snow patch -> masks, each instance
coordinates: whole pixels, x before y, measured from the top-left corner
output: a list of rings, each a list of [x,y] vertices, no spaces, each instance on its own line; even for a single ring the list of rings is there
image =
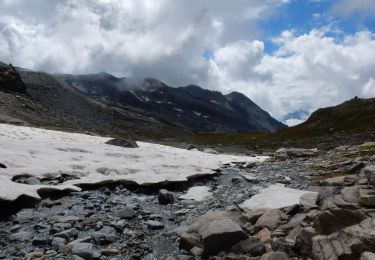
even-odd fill
[[[213,193],[209,192],[210,188],[206,186],[194,186],[196,187],[192,187],[188,190],[186,194],[180,196],[179,198],[185,200],[189,200],[202,201],[210,198],[211,196],[212,198],[212,194]]]
[[[193,151],[149,143],[137,142],[140,148],[126,148],[104,144],[111,138],[26,127],[0,124],[0,162],[5,164],[7,168],[0,168],[0,200],[6,200],[13,201],[23,194],[39,199],[38,191],[45,190],[79,190],[78,186],[84,184],[101,184],[115,182],[134,183],[140,185],[151,185],[172,182],[186,181],[192,177],[212,174],[225,163],[236,162],[261,162],[269,157],[263,157],[235,156],[223,154],[209,154],[198,151]],[[27,185],[13,182],[12,178],[19,175],[27,175],[41,178],[46,177],[60,176],[62,174],[67,174],[78,178],[56,185]]]
[[[183,110],[178,108],[175,108],[173,109],[179,112],[183,112]]]
[[[145,100],[144,100],[137,95],[133,90],[128,91],[133,94],[136,98],[142,102],[145,102]]]
[[[315,193],[317,192],[306,191],[288,188],[284,187],[284,185],[280,184],[275,184],[263,189],[257,194],[245,201],[239,206],[242,208],[247,209],[268,208],[277,209],[294,205],[299,204],[299,200],[301,196],[307,193]]]

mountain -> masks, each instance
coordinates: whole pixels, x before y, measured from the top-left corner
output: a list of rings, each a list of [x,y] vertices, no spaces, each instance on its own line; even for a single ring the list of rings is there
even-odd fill
[[[325,108],[321,108],[312,113],[310,117],[304,122],[298,125],[281,130],[274,133],[244,133],[235,135],[226,133],[222,134],[211,134],[205,133],[193,136],[190,141],[191,143],[209,145],[215,145],[220,144],[230,146],[242,146],[255,149],[264,148],[276,149],[282,147],[318,148],[323,149],[334,148],[341,145],[354,144],[362,144],[360,143],[375,141],[375,98],[367,99],[355,98],[338,105]]]
[[[184,136],[190,133],[187,129],[168,123],[153,118],[151,114],[145,111],[125,107],[111,103],[101,102],[86,97],[79,92],[65,84],[52,75],[46,73],[20,69],[16,69],[11,66],[1,63],[0,66],[0,123],[7,123],[38,126],[49,128],[83,132],[90,132],[105,135],[128,137],[145,140],[150,140]]]
[[[241,132],[258,131],[273,132],[287,127],[275,119],[269,114],[263,110],[243,94],[236,92],[225,95],[216,91],[212,91],[193,85],[176,88],[170,87],[157,79],[149,78],[142,79],[126,78],[118,78],[106,73],[96,73],[98,74],[75,75],[57,74],[56,76],[70,86],[88,97],[110,101],[121,105],[133,107],[147,111],[155,117],[193,130],[197,132]]]

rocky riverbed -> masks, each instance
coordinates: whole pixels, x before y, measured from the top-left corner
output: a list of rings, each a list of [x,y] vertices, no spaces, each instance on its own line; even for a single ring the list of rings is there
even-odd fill
[[[214,176],[194,179],[184,183],[150,187],[116,185],[89,187],[63,196],[46,198],[29,208],[25,208],[2,219],[0,223],[0,259],[174,259],[308,259],[374,259],[375,245],[375,215],[374,168],[375,158],[371,157],[372,145],[342,147],[326,152],[311,150],[288,149],[278,151],[268,160],[262,163],[241,163],[221,167]],[[301,197],[299,203],[281,208],[246,208],[244,203],[274,184],[300,190],[318,191]],[[37,177],[29,177],[18,181],[30,183],[40,183]],[[275,202],[284,198],[276,196],[263,198]]]

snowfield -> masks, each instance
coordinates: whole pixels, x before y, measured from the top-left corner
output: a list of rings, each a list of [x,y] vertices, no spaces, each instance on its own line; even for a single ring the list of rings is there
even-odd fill
[[[39,192],[53,190],[80,190],[79,186],[85,184],[102,184],[114,182],[134,183],[140,185],[151,185],[161,183],[186,181],[190,178],[197,176],[214,174],[216,169],[220,168],[223,164],[233,162],[260,162],[268,158],[264,156],[259,157],[237,156],[221,154],[211,154],[198,151],[191,151],[151,143],[137,142],[140,148],[125,148],[104,144],[111,138],[26,127],[0,124],[0,163],[6,164],[7,168],[0,168],[0,200],[11,201],[15,200],[23,194],[40,200]],[[19,175],[35,176],[40,178],[60,176],[62,174],[67,174],[73,176],[77,179],[67,181],[58,185],[30,185],[13,182],[12,178]]]

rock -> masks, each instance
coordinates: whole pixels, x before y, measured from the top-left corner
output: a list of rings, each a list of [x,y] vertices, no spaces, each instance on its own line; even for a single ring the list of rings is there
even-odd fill
[[[205,224],[199,229],[199,233],[202,238],[203,249],[204,255],[211,255],[221,250],[229,248],[241,240],[248,238],[243,231],[240,226],[229,219],[222,219],[220,220],[215,220],[211,222]]]
[[[366,166],[362,171],[364,173],[368,180],[371,185],[375,185],[375,165],[368,165],[370,166]]]
[[[233,247],[229,250],[232,252],[239,254],[249,254],[252,256],[260,256],[266,253],[266,248],[263,244],[258,242],[256,239],[252,238],[248,238],[248,239],[243,240],[232,246]]]
[[[186,147],[187,150],[199,150],[199,149],[196,145],[190,144],[189,143]]]
[[[363,252],[361,256],[360,260],[375,260],[375,253],[370,252],[366,251],[368,252]]]
[[[367,216],[360,210],[352,210],[337,208],[333,209],[319,212],[313,216],[314,227],[319,234],[330,234],[343,228],[357,224],[364,220]]]
[[[32,177],[27,177],[24,181],[25,184],[32,185],[40,185],[41,183],[39,179],[37,177],[31,176]]]
[[[93,240],[94,240],[99,244],[105,245],[108,244],[115,242],[117,239],[118,238],[116,230],[113,227],[105,226],[99,231],[93,232],[91,235]]]
[[[286,253],[282,252],[272,252],[265,254],[259,259],[262,260],[289,260],[291,259]]]
[[[45,246],[49,245],[50,241],[51,241],[49,237],[48,238],[48,234],[39,234],[35,236],[34,237],[32,241],[32,244],[35,246]]]
[[[231,216],[228,212],[222,211],[208,211],[203,215],[199,216],[196,220],[189,228],[189,232],[193,232],[198,233],[201,227],[207,223],[209,223],[215,220],[227,219],[231,217]]]
[[[327,186],[328,187],[323,187],[319,190],[318,194],[317,203],[320,207],[322,205],[325,199],[330,197],[334,195],[335,194],[340,193],[340,187],[336,186],[329,187]]]
[[[292,242],[287,240],[287,239],[283,237],[281,238],[277,238],[273,239],[271,243],[271,247],[273,251],[279,251],[284,252],[289,255],[293,255],[294,253],[294,246]]]
[[[41,258],[45,255],[41,252],[29,252],[31,253],[27,253],[25,256],[25,259],[28,260],[40,258]]]
[[[294,215],[289,221],[287,224],[289,227],[294,228],[300,226],[301,222],[306,218],[306,214],[301,213],[297,213],[299,214]]]
[[[365,167],[365,164],[362,162],[356,164],[346,171],[347,173],[351,173],[351,174],[360,172],[363,167]]]
[[[158,197],[159,204],[166,205],[174,202],[174,197],[173,193],[168,191],[164,189],[160,189],[162,190],[159,190]]]
[[[20,231],[20,232],[13,234],[12,233],[9,237],[11,241],[30,241],[33,237],[33,233],[31,232],[24,232]]]
[[[366,207],[375,207],[375,189],[373,188],[371,189],[360,189],[359,192],[359,204]]]
[[[316,201],[317,203],[318,194],[316,193],[305,193],[299,198],[299,202],[302,206],[310,208],[314,208],[317,207]]]
[[[135,217],[136,217],[136,212],[131,208],[127,206],[125,207],[121,210],[118,213],[117,211],[117,216],[122,219],[131,219]]]
[[[1,163],[0,164],[0,168],[7,168],[7,166],[5,164]]]
[[[354,175],[349,175],[345,176],[340,176],[326,179],[321,181],[320,184],[320,185],[325,186],[351,186],[355,184],[359,179],[359,177]]]
[[[315,156],[319,153],[318,149],[309,149],[291,148],[282,148],[276,151],[276,156],[279,157],[290,157],[294,158],[303,157],[308,157]]]
[[[85,259],[93,259],[96,253],[94,247],[94,245],[90,243],[76,243],[72,245],[71,251],[73,255],[77,255]]]
[[[179,248],[187,251],[191,250],[194,246],[200,246],[201,244],[201,237],[199,234],[195,233],[193,233],[183,232],[180,237],[179,242]]]
[[[321,235],[313,237],[312,242],[312,256],[316,259],[338,259],[335,249],[331,243],[330,242],[327,236],[322,236]]]
[[[303,229],[302,229],[300,233],[296,236],[295,243],[295,247],[300,251],[303,256],[309,256],[311,255],[312,245],[312,238],[317,235],[317,233],[315,229],[311,227],[307,227]]]
[[[262,230],[258,232],[260,242],[262,243],[266,243],[270,242],[271,238],[271,233],[269,229],[266,228],[262,229]]]
[[[101,254],[105,256],[113,256],[118,255],[122,252],[118,249],[114,248],[105,248],[101,250]]]
[[[206,153],[215,154],[219,154],[219,152],[212,148],[207,148],[203,149],[203,152]]]
[[[199,256],[203,254],[203,250],[199,247],[195,246],[189,251],[195,256]]]
[[[52,240],[51,244],[53,249],[57,250],[61,249],[59,248],[63,246],[66,244],[66,239],[64,238],[56,237]]]
[[[249,222],[254,225],[257,221],[267,210],[268,209],[255,209],[246,213],[246,214],[240,217],[241,221],[245,222]]]
[[[106,144],[117,146],[128,148],[137,148],[139,147],[136,142],[136,141],[128,139],[119,138],[115,138],[106,142]]]
[[[61,232],[54,235],[55,237],[59,237],[67,239],[74,237],[77,237],[78,233],[78,230],[75,228],[70,228],[72,229],[65,230]]]
[[[346,187],[341,190],[341,192],[340,192],[343,199],[345,201],[349,203],[358,203],[359,201],[359,191],[361,188],[360,186],[356,185],[354,186]]]
[[[259,230],[265,227],[269,229],[270,230],[274,230],[282,221],[287,219],[287,215],[283,212],[281,210],[273,209],[269,209],[260,217],[259,218],[255,224],[255,229],[258,230]]]
[[[148,228],[153,230],[162,229],[164,228],[164,224],[160,223],[162,222],[152,220],[148,220],[146,223],[146,224],[148,227]]]

